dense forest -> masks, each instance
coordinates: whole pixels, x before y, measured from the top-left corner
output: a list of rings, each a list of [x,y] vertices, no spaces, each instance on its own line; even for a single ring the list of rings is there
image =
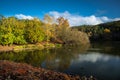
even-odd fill
[[[120,21],[112,21],[114,22],[109,22],[101,24],[95,25],[88,25],[76,26],[72,27],[74,30],[75,28],[78,29],[80,31],[87,33],[91,41],[119,41],[120,39]]]
[[[11,45],[15,44],[19,45],[24,44],[34,44],[44,42],[48,42],[64,44],[73,44],[77,45],[89,43],[89,39],[86,33],[79,31],[76,29],[71,29],[71,26],[70,28],[68,20],[63,18],[64,17],[60,17],[56,20],[54,20],[51,16],[47,15],[45,15],[44,18],[44,20],[41,20],[37,18],[31,19],[33,20],[23,19],[19,19],[15,17],[8,17],[0,16],[0,45]]]

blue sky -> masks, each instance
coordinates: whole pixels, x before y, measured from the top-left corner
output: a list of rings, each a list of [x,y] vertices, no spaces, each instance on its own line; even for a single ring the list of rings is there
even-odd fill
[[[46,13],[51,15],[52,16],[56,18],[60,16],[62,16],[68,19],[71,25],[75,25],[90,24],[96,24],[105,22],[109,21],[118,20],[120,19],[120,0],[0,0],[0,14],[4,15],[5,16],[15,16],[19,18],[26,17],[28,18],[31,17],[30,19],[32,19],[32,17],[37,17],[41,19],[43,18],[43,17]],[[92,18],[93,22],[89,22]],[[80,20],[81,22],[81,23],[79,22]],[[96,21],[98,22],[95,22]],[[76,23],[73,23],[74,22]]]

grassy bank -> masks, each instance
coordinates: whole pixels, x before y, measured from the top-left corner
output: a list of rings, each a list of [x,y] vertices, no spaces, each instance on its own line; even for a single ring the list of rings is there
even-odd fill
[[[13,45],[7,46],[9,45],[4,46],[0,45],[0,52],[5,51],[16,51],[29,50],[41,50],[45,48],[50,48],[61,47],[63,45],[61,44],[57,44],[44,42],[44,43],[31,44],[21,45]]]

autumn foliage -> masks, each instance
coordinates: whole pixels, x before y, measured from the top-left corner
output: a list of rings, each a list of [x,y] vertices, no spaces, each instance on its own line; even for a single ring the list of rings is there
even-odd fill
[[[0,61],[0,80],[87,80],[85,79],[92,80],[96,80],[95,78],[91,77],[89,78],[77,76],[68,75],[63,73],[51,71],[52,70],[48,70],[40,68],[33,67],[27,64],[21,63],[17,63],[9,61],[1,60]]]
[[[31,19],[33,20],[22,19],[18,19],[14,17],[10,17],[6,18],[7,17],[1,17],[0,20],[0,45],[4,45],[21,44],[27,44],[45,42],[45,41],[49,42],[69,44],[74,44],[76,45],[85,43],[89,43],[89,40],[86,34],[82,32],[75,30],[71,29],[71,26],[70,28],[68,20],[63,18],[64,17],[61,17],[56,20],[54,20],[51,16],[47,15],[45,15],[44,20],[45,21],[42,21],[37,18]]]

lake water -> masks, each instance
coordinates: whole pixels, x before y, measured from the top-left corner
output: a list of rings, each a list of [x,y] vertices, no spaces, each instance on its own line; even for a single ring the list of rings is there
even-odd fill
[[[18,62],[27,63],[37,67],[41,67],[52,70],[62,72],[69,74],[76,75],[85,76],[89,76],[93,75],[95,77],[99,80],[120,80],[120,42],[103,42],[105,43],[100,42],[98,43],[93,43],[90,45],[83,46],[79,47],[80,46],[74,47],[70,47],[66,46],[66,47],[52,49],[48,49],[39,51],[40,50],[30,51],[12,52],[1,52],[0,55],[0,60],[8,60]]]

